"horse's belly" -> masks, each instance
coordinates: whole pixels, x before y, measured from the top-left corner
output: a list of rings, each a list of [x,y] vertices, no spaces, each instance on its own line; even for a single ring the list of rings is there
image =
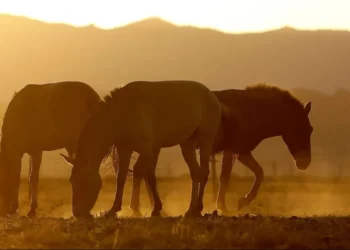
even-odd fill
[[[171,126],[167,127],[164,127],[160,129],[156,132],[155,141],[156,147],[160,148],[171,147],[182,143],[192,137],[197,128],[197,124],[189,124],[191,125],[175,127],[171,128]]]
[[[31,150],[50,151],[55,150],[63,148],[67,146],[66,140],[63,135],[59,136],[55,136],[54,134],[47,134],[43,133],[36,136],[29,136],[25,137],[24,143],[23,147],[27,150]]]

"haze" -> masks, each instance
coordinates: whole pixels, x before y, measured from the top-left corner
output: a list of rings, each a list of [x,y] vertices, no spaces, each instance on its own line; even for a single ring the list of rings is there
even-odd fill
[[[217,0],[213,1],[199,0],[184,0],[168,1],[158,0],[142,1],[130,0],[126,1],[98,0],[87,1],[79,0],[72,1],[62,0],[54,0],[50,1],[42,0],[13,0],[1,2],[0,13],[21,15],[49,22],[57,22],[80,26],[92,24],[101,28],[111,28],[125,25],[132,22],[151,17],[159,17],[179,25],[188,25],[211,28],[227,32],[249,32],[264,31],[285,26],[289,26],[300,29],[350,29],[350,17],[348,13],[350,2],[346,0],[269,0],[262,1],[258,0],[233,1],[229,0]]]
[[[349,19],[344,12],[349,9],[346,1],[291,1],[238,1],[202,1],[179,2],[170,1],[162,2],[148,1],[147,5],[140,1],[132,1],[117,5],[110,1],[59,1],[1,1],[0,12],[8,14],[0,14],[0,117],[4,114],[8,104],[14,93],[27,85],[69,80],[77,80],[87,82],[102,96],[114,88],[135,80],[187,79],[201,81],[213,90],[234,88],[239,89],[258,82],[265,82],[290,90],[304,102],[312,99],[313,105],[312,120],[315,130],[313,137],[313,165],[308,172],[317,175],[337,174],[350,175],[350,171],[342,167],[350,164],[348,143],[350,139],[348,110],[350,97],[349,75],[350,69],[350,31],[329,31],[329,29],[348,29]],[[273,159],[281,167],[281,173],[290,171],[291,157],[281,138],[265,143],[254,152],[265,167],[267,175]],[[174,166],[172,175],[188,174],[188,170],[177,148],[162,151],[159,161],[158,174],[168,175],[168,166]],[[56,152],[46,152],[41,175],[66,176],[71,169]],[[247,175],[251,173],[237,162],[234,173]],[[254,32],[250,34],[227,34],[214,29],[232,32]],[[308,29],[324,29],[319,31],[312,31]],[[206,26],[212,29],[199,29]],[[56,21],[62,24],[51,24]],[[23,168],[24,174],[29,172]],[[106,30],[100,28],[115,28]],[[190,25],[195,27],[181,27]]]

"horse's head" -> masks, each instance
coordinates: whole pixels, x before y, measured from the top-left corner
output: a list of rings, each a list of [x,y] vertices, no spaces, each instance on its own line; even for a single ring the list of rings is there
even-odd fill
[[[93,167],[90,162],[90,164],[86,166],[79,166],[79,161],[77,161],[61,154],[66,161],[73,166],[71,175],[70,180],[72,187],[72,208],[73,216],[77,218],[86,218],[91,217],[90,211],[91,211],[98,197],[99,192],[102,186],[102,181],[99,172],[99,164]]]
[[[310,140],[313,129],[310,123],[308,116],[311,109],[311,102],[307,102],[303,108],[297,107],[293,110],[287,111],[286,115],[288,119],[285,120],[284,128],[282,132],[282,137],[294,159],[296,164],[297,168],[301,170],[305,170],[309,166],[311,162],[311,149]]]

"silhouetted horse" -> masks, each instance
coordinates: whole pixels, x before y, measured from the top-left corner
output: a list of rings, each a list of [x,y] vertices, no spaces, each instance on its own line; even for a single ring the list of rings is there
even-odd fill
[[[253,157],[251,153],[264,139],[281,135],[296,163],[298,169],[303,170],[307,168],[311,161],[311,154],[310,137],[313,129],[309,121],[308,115],[311,109],[311,101],[303,105],[287,91],[271,86],[262,84],[258,84],[247,88],[244,90],[232,90],[213,91],[221,103],[230,110],[230,119],[222,120],[231,129],[226,129],[223,136],[224,152],[217,203],[217,208],[221,210],[225,213],[227,210],[225,203],[225,196],[230,178],[234,160],[234,154],[239,154],[238,160],[251,170],[255,176],[255,180],[253,186],[249,192],[245,197],[240,198],[238,208],[238,210],[249,204],[256,196],[264,176],[262,168]],[[137,161],[134,167],[133,189],[130,206],[135,215],[139,215],[139,193],[142,176],[140,172]],[[152,204],[152,198],[148,192]]]
[[[207,87],[200,83],[192,81],[164,81],[154,82],[139,81],[130,83],[119,89],[115,89],[101,104],[100,108],[92,115],[82,130],[75,159],[65,157],[68,162],[72,163],[73,167],[70,180],[72,184],[73,196],[73,216],[78,217],[88,217],[97,199],[102,183],[98,170],[102,159],[113,143],[117,147],[119,160],[119,167],[115,200],[110,213],[112,215],[121,210],[123,192],[131,156],[133,151],[139,153],[138,161],[141,173],[144,172],[154,199],[153,217],[159,215],[162,208],[162,204],[156,188],[155,167],[160,148],[169,147],[180,144],[183,156],[190,170],[192,181],[192,190],[190,207],[186,215],[199,215],[203,208],[203,196],[209,173],[209,158],[216,143],[215,138],[220,125],[222,108],[217,98]],[[198,145],[200,150],[200,167],[197,162],[195,151]]]
[[[67,81],[65,82],[50,83],[41,85],[31,84],[27,85],[16,94],[10,102],[6,111],[2,128],[1,148],[0,157],[0,214],[16,213],[18,209],[18,195],[20,183],[21,161],[23,154],[28,153],[30,157],[29,187],[31,199],[30,210],[27,215],[32,216],[36,215],[39,173],[42,157],[42,152],[65,148],[70,156],[74,154],[80,131],[90,115],[94,106],[100,101],[99,95],[88,85],[82,82]]]

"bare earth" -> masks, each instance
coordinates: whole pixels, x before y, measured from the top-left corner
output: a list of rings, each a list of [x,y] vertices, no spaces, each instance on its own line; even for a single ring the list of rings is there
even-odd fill
[[[130,218],[131,213],[128,208],[132,181],[127,182],[124,198],[124,206],[118,218],[108,219],[98,216],[113,204],[115,186],[114,180],[105,180],[97,203],[93,211],[98,218],[91,221],[77,221],[71,217],[71,187],[68,179],[60,180],[40,179],[40,185],[38,217],[32,220],[24,216],[29,207],[27,191],[27,180],[22,181],[20,200],[20,217],[0,219],[0,248],[241,248],[301,248],[305,249],[342,248],[350,248],[350,216],[349,200],[350,180],[322,180],[297,178],[272,180],[266,179],[256,200],[248,207],[238,213],[236,209],[238,199],[248,191],[253,179],[232,179],[230,192],[227,196],[227,203],[232,212],[230,216],[218,216],[212,213],[215,209],[212,194],[212,186],[210,180],[206,189],[204,217],[197,219],[186,219],[182,217],[189,205],[191,184],[188,177],[178,179],[159,179],[158,184],[165,214],[164,218],[149,218],[150,208],[144,185],[142,187],[141,202],[144,218]]]

